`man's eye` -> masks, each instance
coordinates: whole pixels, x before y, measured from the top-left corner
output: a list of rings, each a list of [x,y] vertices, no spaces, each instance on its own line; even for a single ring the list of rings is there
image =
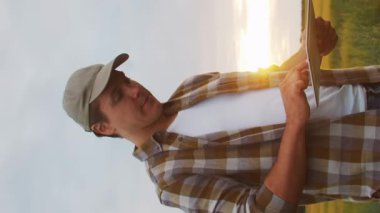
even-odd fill
[[[131,79],[127,77],[125,77],[124,80],[126,84],[129,84],[131,81]]]

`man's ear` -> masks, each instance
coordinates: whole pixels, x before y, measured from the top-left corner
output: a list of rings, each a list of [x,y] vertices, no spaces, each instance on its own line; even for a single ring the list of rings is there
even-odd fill
[[[108,124],[104,122],[98,122],[92,125],[91,126],[91,130],[96,133],[98,134],[105,135],[114,135],[116,131],[113,127]]]

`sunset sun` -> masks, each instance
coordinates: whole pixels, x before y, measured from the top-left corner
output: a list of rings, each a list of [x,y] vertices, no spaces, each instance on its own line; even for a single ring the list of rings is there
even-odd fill
[[[241,30],[240,36],[239,55],[238,64],[240,70],[246,70],[255,71],[261,67],[266,67],[270,65],[270,43],[269,15],[269,3],[266,1],[256,0],[258,1],[247,1],[245,9],[247,13],[246,27]]]

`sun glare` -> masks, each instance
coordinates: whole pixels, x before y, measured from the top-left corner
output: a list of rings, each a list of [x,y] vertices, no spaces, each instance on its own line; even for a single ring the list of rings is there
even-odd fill
[[[269,40],[270,42],[269,29],[269,4],[267,0],[246,0],[244,8],[239,8],[242,10],[246,10],[247,17],[246,24],[245,28],[242,29],[240,35],[240,45],[239,58],[238,62],[239,70],[246,70],[255,71],[259,68],[266,67],[270,65],[270,47]]]

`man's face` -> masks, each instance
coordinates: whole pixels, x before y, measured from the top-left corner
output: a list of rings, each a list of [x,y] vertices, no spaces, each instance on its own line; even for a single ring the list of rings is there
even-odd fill
[[[113,71],[105,89],[98,98],[100,109],[108,119],[108,125],[116,130],[116,133],[124,137],[129,137],[134,134],[140,134],[144,132],[144,129],[148,128],[153,125],[160,117],[162,113],[162,104],[147,90],[137,82],[127,78],[123,72]]]

